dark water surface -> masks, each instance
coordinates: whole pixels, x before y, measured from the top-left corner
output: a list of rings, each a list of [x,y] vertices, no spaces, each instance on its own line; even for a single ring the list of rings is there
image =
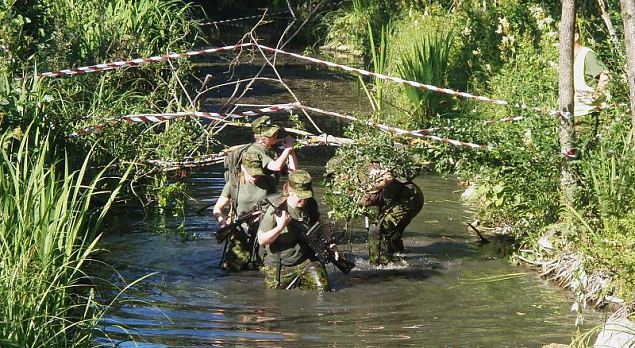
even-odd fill
[[[433,176],[425,176],[416,181],[425,191],[426,201],[423,211],[406,230],[403,261],[387,267],[373,268],[368,266],[367,253],[362,243],[353,243],[352,257],[358,266],[347,277],[328,266],[334,292],[321,294],[298,291],[276,291],[265,288],[260,273],[252,271],[228,275],[218,269],[221,249],[211,234],[217,228],[209,214],[202,216],[194,214],[197,205],[192,203],[187,217],[143,220],[134,213],[122,214],[118,228],[105,236],[102,246],[111,251],[100,258],[114,267],[128,283],[151,273],[155,274],[133,285],[115,302],[104,320],[102,342],[119,342],[121,347],[291,346],[302,345],[336,347],[362,346],[535,347],[554,342],[568,343],[574,330],[575,315],[570,310],[571,298],[523,268],[513,267],[500,257],[496,246],[479,246],[467,231],[464,221],[469,214],[457,201],[456,182]],[[206,171],[197,173],[189,179],[192,197],[202,204],[220,193],[223,183],[221,172]],[[123,287],[123,282],[113,272],[105,271],[104,277]],[[516,275],[505,280],[488,281],[492,276]],[[104,290],[105,298],[114,297],[116,292]],[[593,323],[599,315],[593,313],[588,319]],[[361,227],[356,227],[359,237],[363,236]],[[134,341],[123,342],[130,334]],[[319,167],[309,168],[318,175]]]

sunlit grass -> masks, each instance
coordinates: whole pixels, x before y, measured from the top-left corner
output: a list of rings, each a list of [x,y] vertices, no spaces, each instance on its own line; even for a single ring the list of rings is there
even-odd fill
[[[414,43],[414,51],[402,53],[398,70],[401,76],[405,79],[438,86],[445,86],[447,81],[446,73],[448,66],[449,56],[453,38],[452,34],[443,30],[430,28],[431,30],[423,33],[420,39]],[[405,86],[404,91],[410,102],[413,109],[412,114],[414,123],[419,127],[428,125],[430,118],[435,116],[442,111],[442,101],[448,98],[438,93],[428,91],[418,88],[410,86]]]
[[[0,166],[0,307],[0,336],[3,340],[1,346],[38,347],[53,347],[90,345],[92,338],[92,330],[100,313],[82,269],[95,249],[99,227],[119,190],[120,184],[111,192],[99,191],[105,183],[102,171],[91,177],[87,176],[88,160],[77,170],[70,170],[68,159],[52,162],[52,152],[49,148],[49,138],[27,130],[18,141],[14,132],[7,133],[0,138],[2,162]],[[102,208],[96,209],[90,205],[97,194],[105,202]]]

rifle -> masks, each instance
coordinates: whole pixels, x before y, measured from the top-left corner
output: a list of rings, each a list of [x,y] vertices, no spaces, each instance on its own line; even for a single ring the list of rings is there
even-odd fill
[[[336,259],[334,250],[330,248],[329,244],[323,236],[320,222],[319,221],[314,224],[304,233],[300,233],[301,237],[306,245],[313,251],[318,260],[324,264],[332,263],[336,267],[343,273],[347,274],[355,267],[354,263],[344,258]],[[302,230],[307,229],[304,225],[297,221],[291,220],[290,224],[292,223],[299,224],[298,228]]]
[[[232,222],[224,227],[218,229],[218,230],[215,234],[216,239],[219,244],[223,243],[230,235],[239,231],[245,233],[241,228],[236,228],[244,222],[248,221],[259,214],[261,210],[260,205],[257,205],[250,210],[245,212],[232,221]]]

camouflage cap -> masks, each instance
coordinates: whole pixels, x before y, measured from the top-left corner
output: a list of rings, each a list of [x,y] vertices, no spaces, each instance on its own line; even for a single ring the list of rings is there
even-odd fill
[[[288,178],[289,186],[299,199],[305,199],[313,197],[312,184],[312,179],[309,173],[303,170],[297,170],[289,174]]]
[[[252,129],[255,136],[263,136],[270,137],[280,130],[280,127],[272,124],[269,116],[261,116],[252,122]]]
[[[242,165],[245,169],[248,174],[252,176],[259,176],[264,174],[262,166],[262,161],[260,157],[257,153],[249,152],[245,152],[242,157]]]

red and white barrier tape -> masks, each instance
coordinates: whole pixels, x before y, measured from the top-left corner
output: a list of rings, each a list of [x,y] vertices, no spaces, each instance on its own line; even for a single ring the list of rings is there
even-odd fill
[[[146,58],[141,58],[124,61],[120,61],[81,67],[73,69],[67,69],[55,72],[48,72],[40,74],[41,76],[48,77],[54,77],[80,75],[93,72],[97,72],[109,70],[126,67],[130,67],[155,62],[165,61],[178,58],[187,58],[195,56],[214,53],[218,52],[236,50],[234,49],[249,47],[255,45],[252,43],[242,43],[236,45],[193,51],[182,53],[174,53]]]
[[[300,108],[295,104],[282,104],[273,106],[256,110],[257,111],[246,111],[236,114],[232,114],[209,112],[180,112],[170,113],[148,114],[135,114],[123,116],[122,119],[129,122],[133,122],[154,123],[184,117],[196,117],[210,119],[225,122],[229,118],[238,119],[250,116],[257,116],[265,114],[291,110]]]
[[[219,122],[232,123],[229,119],[241,119],[245,117],[255,116],[292,110],[300,108],[297,104],[277,104],[255,110],[250,110],[232,114],[209,112],[201,112],[197,111],[191,112],[159,113],[134,114],[123,116],[113,122],[125,121],[129,123],[156,123],[186,117],[196,117],[208,119]],[[101,124],[95,126],[87,127],[77,132],[70,134],[71,137],[76,137],[80,135],[84,135],[104,129],[105,125]]]
[[[178,58],[186,58],[199,55],[232,50],[239,48],[252,47],[257,47],[264,50],[297,58],[303,60],[336,68],[349,72],[353,72],[365,76],[370,76],[403,84],[418,88],[440,93],[489,103],[497,105],[513,107],[518,109],[535,111],[548,114],[552,116],[559,115],[562,113],[556,110],[545,110],[541,108],[533,107],[529,107],[525,105],[513,105],[504,100],[475,95],[470,93],[457,91],[450,89],[403,79],[401,78],[373,72],[307,56],[289,52],[255,43],[243,43],[234,45],[182,53],[174,53],[161,56],[155,56],[148,58],[142,58],[125,61],[121,61],[63,70],[56,72],[49,72],[41,74],[41,76],[50,77],[56,77],[68,75],[75,75],[110,70],[125,67],[129,67],[147,63],[163,61]],[[568,113],[562,114],[566,118]]]
[[[285,14],[289,14],[291,10],[287,9],[285,10],[276,12],[268,13],[264,13],[264,12],[259,15],[255,15],[223,20],[209,22],[199,24],[202,26],[216,25],[230,23],[235,22],[252,19],[259,19],[264,17],[262,16],[273,16]],[[338,1],[334,3],[325,4],[322,6],[327,7],[336,7],[342,4],[345,1]]]
[[[487,120],[482,123],[482,125],[486,125],[495,123],[512,122],[523,120],[525,118],[522,116],[518,116],[516,117],[512,117],[495,120]],[[416,132],[423,134],[425,134],[441,130],[451,130],[455,129],[454,127],[450,126],[436,126],[438,127],[434,127],[416,130]]]
[[[378,123],[371,121],[365,121],[366,125],[399,135],[407,135],[420,138],[424,138],[439,142],[447,143],[452,145],[466,147],[490,150],[493,148],[488,145],[483,145],[460,141],[452,139],[449,139],[427,134],[423,134],[418,131],[411,131]],[[340,114],[335,112],[327,111],[316,108],[303,105],[298,105],[298,107],[304,110],[345,119],[352,121],[360,121],[359,119],[353,116]]]
[[[257,15],[248,16],[230,19],[201,23],[200,26],[220,25],[230,23],[236,22],[253,19],[260,19],[264,17],[262,16],[274,16],[284,14],[288,14],[290,10],[284,10],[286,11],[282,11],[270,13],[264,13]]]
[[[267,46],[258,44],[256,47],[272,52],[278,53],[319,64],[340,69],[349,72],[353,72],[365,76],[370,76],[403,84],[418,88],[449,95],[466,98],[498,105],[514,107],[519,109],[536,111],[556,115],[560,113],[557,111],[550,111],[539,108],[529,107],[525,105],[512,105],[508,102],[504,100],[475,95],[470,93],[457,91],[450,89],[403,79],[401,78],[373,72],[336,63],[294,53],[284,51],[276,48],[272,48]]]

